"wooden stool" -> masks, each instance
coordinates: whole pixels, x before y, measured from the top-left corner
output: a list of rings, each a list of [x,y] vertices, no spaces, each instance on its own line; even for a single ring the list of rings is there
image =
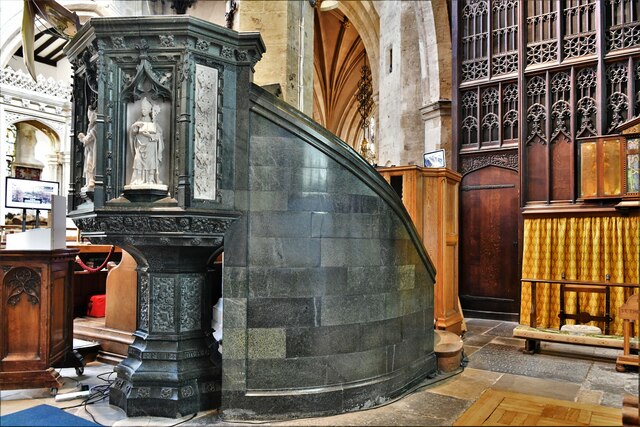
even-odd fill
[[[630,341],[632,330],[631,323],[637,321],[640,313],[639,306],[639,299],[638,294],[634,294],[619,308],[618,313],[619,317],[623,320],[623,330],[624,340],[623,355],[619,356],[616,361],[616,370],[620,372],[625,372],[625,365],[640,367],[640,355],[630,355]]]
[[[564,325],[567,319],[571,319],[575,320],[580,324],[585,324],[594,321],[601,321],[605,323],[604,335],[609,335],[610,323],[613,319],[610,315],[610,296],[609,287],[604,285],[569,284],[560,284],[560,311],[559,315],[560,321],[560,328]],[[583,292],[605,294],[605,312],[603,316],[593,315],[580,309],[580,293]],[[565,292],[576,292],[576,314],[567,314],[565,308],[565,300],[564,296]],[[565,280],[565,273],[562,273],[562,280]],[[606,279],[607,281],[611,278],[607,273]]]

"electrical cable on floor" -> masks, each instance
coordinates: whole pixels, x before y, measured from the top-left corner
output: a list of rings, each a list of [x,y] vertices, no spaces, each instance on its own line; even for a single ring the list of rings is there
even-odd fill
[[[170,425],[169,427],[174,427],[189,421],[193,420],[198,414],[199,413],[195,413],[189,418],[185,420],[179,422],[175,424]]]
[[[427,377],[427,378],[398,396],[394,398],[377,405],[367,408],[358,409],[353,411],[343,412],[345,413],[362,412],[376,409],[384,407],[394,403],[402,399],[415,392],[450,378],[463,372],[465,364],[466,358],[463,353],[463,359],[459,368],[452,372],[441,374],[440,376],[432,378]],[[286,419],[278,420],[271,419],[273,420],[256,421],[244,420],[224,419],[223,421],[227,423],[235,423],[253,425],[251,424],[259,425],[291,421]],[[316,418],[318,417],[303,417],[299,418],[295,418],[295,420],[300,420]]]
[[[95,423],[101,426],[104,426],[96,420],[94,416],[88,409],[86,401],[85,400],[84,409],[91,417],[94,422]]]
[[[107,384],[101,384],[95,385],[90,388],[90,395],[84,399],[81,403],[74,405],[62,408],[61,409],[65,410],[82,406],[86,412],[90,415],[93,421],[97,424],[102,426],[102,424],[97,421],[93,414],[89,410],[87,405],[90,405],[101,401],[109,397],[109,389],[113,382],[110,378],[113,372],[106,372],[101,374],[97,375],[97,379],[98,378]],[[104,378],[104,375],[107,375],[107,378]]]

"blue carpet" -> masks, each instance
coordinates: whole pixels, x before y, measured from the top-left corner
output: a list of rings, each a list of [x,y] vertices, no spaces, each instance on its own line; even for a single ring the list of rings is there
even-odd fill
[[[62,427],[71,426],[98,426],[95,423],[68,413],[61,409],[48,405],[44,404],[0,417],[0,426],[4,427],[15,426],[58,426]]]

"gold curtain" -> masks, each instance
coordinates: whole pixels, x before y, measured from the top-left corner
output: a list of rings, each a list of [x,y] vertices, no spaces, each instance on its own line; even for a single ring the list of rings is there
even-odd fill
[[[524,241],[522,271],[522,278],[560,280],[564,271],[567,280],[596,281],[605,281],[605,275],[610,274],[610,283],[639,283],[640,267],[640,218],[636,216],[628,217],[537,218],[524,220]],[[536,318],[538,327],[559,328],[560,285],[538,283],[536,291]],[[611,334],[622,335],[622,321],[617,318],[617,310],[636,289],[612,287],[610,291],[611,304],[610,313],[614,320],[611,325]],[[604,315],[605,296],[601,294],[591,294],[582,292],[580,296],[581,311],[586,311],[593,315]],[[529,326],[531,297],[531,283],[523,282],[521,292],[520,323]],[[567,313],[576,313],[576,294],[568,291],[565,295],[565,309]],[[590,325],[598,326],[604,331],[604,322],[591,322]],[[571,319],[566,323],[575,323]]]

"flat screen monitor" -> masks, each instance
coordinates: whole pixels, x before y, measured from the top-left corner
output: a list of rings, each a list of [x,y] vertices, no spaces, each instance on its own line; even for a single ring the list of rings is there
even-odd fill
[[[51,195],[58,195],[59,191],[59,182],[30,180],[7,177],[5,188],[5,208],[45,210],[51,210]]]

